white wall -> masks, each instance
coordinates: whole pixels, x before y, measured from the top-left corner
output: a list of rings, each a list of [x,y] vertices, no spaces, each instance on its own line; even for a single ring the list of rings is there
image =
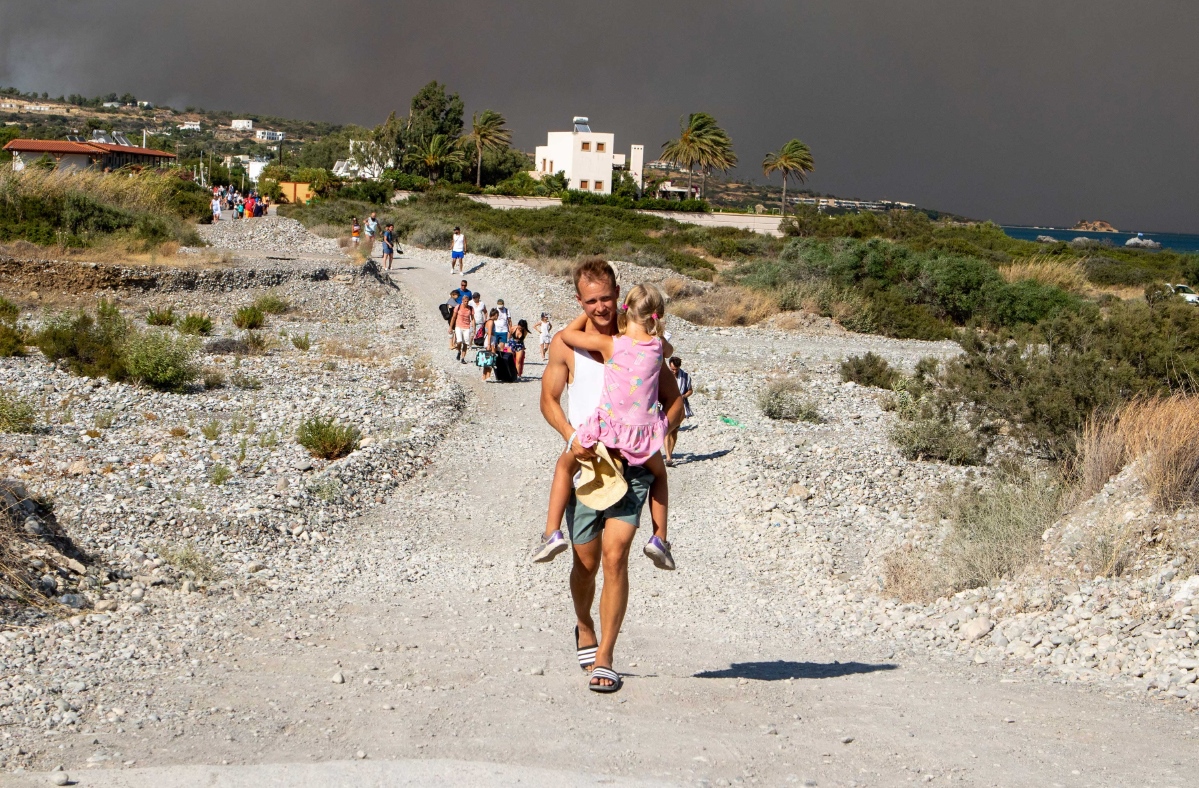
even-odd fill
[[[639,191],[643,188],[644,150],[644,145],[631,145],[629,161],[629,173],[636,185]]]
[[[86,169],[92,166],[91,157],[85,154],[64,154],[57,158],[57,169],[64,170],[77,170]],[[13,162],[13,169],[19,171],[39,160],[44,153],[38,152],[22,152],[14,151]]]
[[[253,120],[238,120],[236,119],[231,121],[231,128],[235,130],[252,130],[253,126]]]
[[[614,138],[614,134],[591,132],[550,132],[547,136],[547,145],[536,147],[534,176],[539,177],[563,171],[568,179],[569,188],[611,194]],[[585,143],[590,150],[582,150]],[[602,185],[596,188],[597,181]]]

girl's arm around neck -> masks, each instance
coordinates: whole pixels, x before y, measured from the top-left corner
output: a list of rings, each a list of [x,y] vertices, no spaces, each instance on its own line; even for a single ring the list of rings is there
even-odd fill
[[[581,350],[599,352],[606,362],[611,358],[613,349],[613,337],[606,335],[586,332],[580,328],[575,327],[577,320],[568,327],[562,330],[557,334],[568,347]]]

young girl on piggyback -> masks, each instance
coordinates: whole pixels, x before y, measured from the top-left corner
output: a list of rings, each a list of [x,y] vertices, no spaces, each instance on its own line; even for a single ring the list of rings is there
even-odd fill
[[[672,355],[673,349],[662,337],[664,329],[665,299],[656,286],[638,285],[630,290],[618,316],[618,335],[611,336],[584,332],[586,316],[582,314],[560,333],[565,344],[573,349],[597,352],[605,359],[603,386],[599,407],[577,431],[577,438],[581,446],[589,448],[600,442],[612,452],[618,451],[628,465],[644,467],[654,475],[650,491],[650,509],[654,532],[642,552],[660,569],[673,570],[675,566],[667,536],[668,485],[666,468],[661,451],[668,431],[668,421],[658,402],[658,381],[664,358]],[[542,544],[534,556],[534,562],[550,561],[567,546],[559,526],[567,506],[578,464],[568,447],[557,461]]]

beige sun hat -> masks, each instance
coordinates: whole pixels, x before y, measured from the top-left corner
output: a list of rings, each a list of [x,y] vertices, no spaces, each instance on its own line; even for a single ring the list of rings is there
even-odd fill
[[[580,461],[580,482],[575,491],[579,502],[596,511],[603,511],[613,506],[623,498],[629,488],[623,476],[622,465],[619,460],[614,459],[602,443],[597,443],[592,447],[596,454],[594,459]]]

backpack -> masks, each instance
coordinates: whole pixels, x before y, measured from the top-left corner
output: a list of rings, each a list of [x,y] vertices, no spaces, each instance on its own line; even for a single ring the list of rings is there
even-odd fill
[[[442,317],[447,321],[451,320],[452,314],[452,310],[448,303],[443,303],[439,305],[439,307]]]

